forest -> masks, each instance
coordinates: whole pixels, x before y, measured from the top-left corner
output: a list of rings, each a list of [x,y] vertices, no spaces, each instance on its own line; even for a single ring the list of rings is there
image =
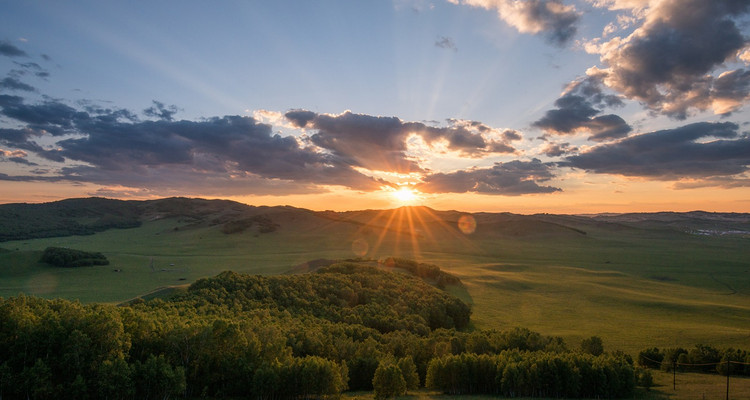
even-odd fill
[[[409,262],[392,260],[392,269],[367,266],[353,262],[336,263],[307,274],[263,276],[225,272],[215,277],[198,280],[186,290],[163,299],[137,300],[119,306],[44,299],[22,295],[0,301],[0,396],[5,399],[95,398],[110,399],[149,399],[179,397],[282,399],[320,398],[337,395],[346,390],[374,390],[376,397],[391,397],[425,385],[449,394],[488,393],[508,396],[599,397],[631,397],[636,383],[636,369],[631,358],[621,353],[588,354],[569,348],[561,338],[544,336],[523,328],[500,330],[471,330],[469,305],[409,271]]]
[[[89,252],[67,248],[55,247],[47,247],[43,253],[40,262],[50,264],[59,267],[75,267],[101,265],[109,265],[109,262],[105,256],[99,252]]]

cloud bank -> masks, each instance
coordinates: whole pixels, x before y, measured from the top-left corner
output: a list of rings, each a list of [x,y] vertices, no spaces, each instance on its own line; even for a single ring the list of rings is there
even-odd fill
[[[649,178],[657,180],[678,180],[687,179],[708,180],[728,180],[741,179],[750,167],[750,137],[738,134],[739,126],[731,122],[717,123],[700,122],[686,125],[681,127],[651,132],[633,136],[613,143],[599,145],[577,155],[567,157],[561,165],[585,170],[590,172]]]

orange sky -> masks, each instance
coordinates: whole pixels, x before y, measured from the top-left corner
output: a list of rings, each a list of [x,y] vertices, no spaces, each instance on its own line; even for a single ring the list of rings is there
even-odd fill
[[[559,214],[648,212],[671,211],[682,212],[698,210],[714,212],[750,212],[750,188],[721,189],[706,188],[675,190],[670,182],[659,182],[624,179],[610,176],[602,178],[608,182],[585,183],[571,190],[556,193],[516,196],[500,196],[473,194],[419,194],[415,201],[404,203],[395,198],[390,191],[366,193],[332,187],[328,193],[281,196],[247,196],[219,197],[192,193],[187,197],[225,198],[252,205],[287,205],[321,211],[326,210],[344,211],[351,210],[395,208],[404,205],[425,205],[438,210],[454,210],[470,212],[509,212],[522,214],[549,213]],[[96,186],[88,184],[76,186],[60,183],[1,182],[0,203],[29,202],[33,203],[54,201],[66,198],[97,196]],[[133,199],[151,199],[157,196],[134,196]]]

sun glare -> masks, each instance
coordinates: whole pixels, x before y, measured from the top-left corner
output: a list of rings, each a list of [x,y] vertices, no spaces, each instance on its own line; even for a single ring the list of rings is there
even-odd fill
[[[407,187],[402,187],[390,193],[396,202],[402,205],[410,205],[415,203],[419,201],[420,197],[416,191]]]

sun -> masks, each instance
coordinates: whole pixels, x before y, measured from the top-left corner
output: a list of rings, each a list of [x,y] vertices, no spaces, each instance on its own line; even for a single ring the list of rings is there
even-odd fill
[[[402,187],[391,192],[392,196],[397,203],[401,205],[410,205],[419,202],[421,199],[418,192],[414,190],[407,187]]]

